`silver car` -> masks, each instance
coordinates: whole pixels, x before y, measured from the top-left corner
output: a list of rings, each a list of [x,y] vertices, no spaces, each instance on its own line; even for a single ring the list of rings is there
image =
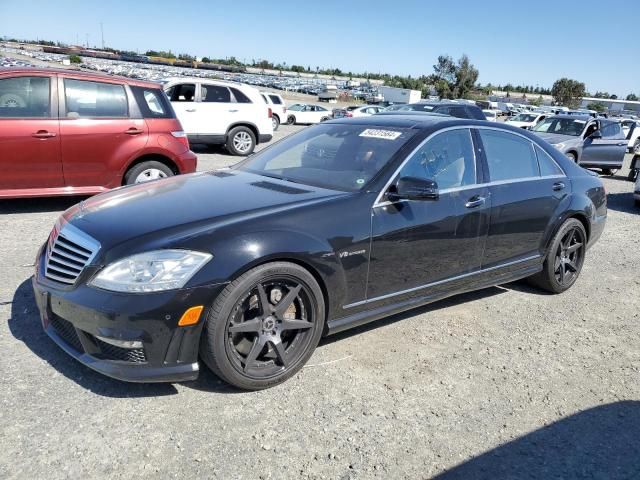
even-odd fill
[[[568,157],[583,167],[601,169],[603,174],[610,175],[622,167],[627,147],[627,141],[621,127],[618,122],[602,118],[593,118],[587,115],[556,115],[547,118],[535,125],[531,130],[561,151]]]

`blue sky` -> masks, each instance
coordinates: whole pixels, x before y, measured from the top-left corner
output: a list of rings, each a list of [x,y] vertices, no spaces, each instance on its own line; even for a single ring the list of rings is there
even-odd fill
[[[105,44],[115,48],[139,50],[155,49],[215,57],[235,56],[242,60],[261,59],[310,66],[336,67],[346,70],[418,75],[431,73],[438,55],[445,53],[457,58],[465,52],[480,71],[480,82],[524,84],[550,87],[555,80],[564,76],[585,82],[590,93],[601,89],[622,96],[632,92],[640,95],[640,70],[638,43],[633,39],[637,34],[637,0],[620,0],[610,3],[591,0],[572,2],[540,0],[533,2],[486,0],[482,2],[343,0],[304,1],[132,0],[74,1],[0,0],[0,35],[58,40],[69,43],[84,42],[88,33],[90,45],[100,45],[100,21],[104,24]]]

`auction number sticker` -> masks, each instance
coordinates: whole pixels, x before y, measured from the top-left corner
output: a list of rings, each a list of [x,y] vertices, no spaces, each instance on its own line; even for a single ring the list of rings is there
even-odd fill
[[[403,132],[392,131],[379,129],[367,129],[362,132],[358,135],[361,137],[376,138],[380,139],[393,140],[397,139]]]

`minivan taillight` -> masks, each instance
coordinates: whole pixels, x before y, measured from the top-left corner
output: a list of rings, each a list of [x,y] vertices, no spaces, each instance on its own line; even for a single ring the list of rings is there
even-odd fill
[[[268,118],[272,118],[273,114],[272,109],[270,108],[268,108]]]
[[[183,131],[172,131],[171,134],[174,137],[188,149],[190,148],[188,139],[187,134]]]

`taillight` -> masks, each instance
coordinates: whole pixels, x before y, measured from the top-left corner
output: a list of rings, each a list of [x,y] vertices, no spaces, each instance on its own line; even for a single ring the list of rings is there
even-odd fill
[[[350,112],[345,112],[344,116],[347,117],[353,117],[353,114]]]
[[[272,110],[271,108],[268,108],[268,118],[272,118],[273,115]]]
[[[174,137],[188,149],[190,148],[188,139],[187,134],[183,131],[172,131],[171,134]]]
[[[287,109],[285,105],[283,108],[283,113],[286,113]]]

